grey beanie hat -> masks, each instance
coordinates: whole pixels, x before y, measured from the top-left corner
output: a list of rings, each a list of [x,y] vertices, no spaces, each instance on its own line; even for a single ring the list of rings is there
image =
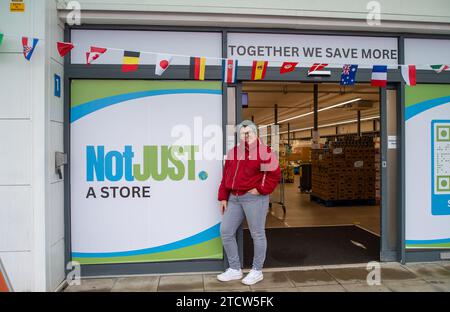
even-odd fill
[[[250,127],[256,135],[258,133],[256,125],[250,120],[244,120],[239,124],[237,126],[237,133],[240,133],[241,128],[244,127]]]

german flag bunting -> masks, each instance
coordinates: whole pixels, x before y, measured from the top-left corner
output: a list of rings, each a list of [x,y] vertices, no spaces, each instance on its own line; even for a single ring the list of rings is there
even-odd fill
[[[190,60],[190,78],[196,80],[204,80],[205,78],[206,62],[206,58],[202,57],[191,57]]]

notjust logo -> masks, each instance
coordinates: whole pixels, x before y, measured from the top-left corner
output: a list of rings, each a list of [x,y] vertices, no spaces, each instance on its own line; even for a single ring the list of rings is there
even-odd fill
[[[161,181],[168,179],[175,181],[179,181],[185,178],[188,180],[195,180],[196,176],[195,167],[195,155],[198,150],[198,146],[193,145],[185,146],[165,146],[147,145],[142,147],[142,163],[134,163],[135,153],[131,145],[125,145],[122,151],[118,150],[105,151],[105,146],[86,146],[86,175],[87,181],[110,181],[114,182],[123,180],[128,181],[146,181],[150,179],[157,181]]]
[[[125,185],[116,185],[118,184],[100,186],[97,184],[90,186],[87,192],[86,198],[114,198],[118,197],[125,198],[150,198],[150,186],[141,184],[150,181],[163,181],[168,179],[174,181],[179,181],[183,180],[192,181],[197,179],[206,180],[208,176],[205,171],[200,171],[197,176],[196,171],[195,155],[199,150],[198,145],[190,145],[182,146],[178,145],[166,146],[146,145],[135,151],[131,145],[127,145],[119,150],[106,150],[104,145],[94,146],[86,146],[86,179],[88,183],[101,182],[111,182],[128,183]],[[136,157],[137,153],[141,153],[140,157]]]

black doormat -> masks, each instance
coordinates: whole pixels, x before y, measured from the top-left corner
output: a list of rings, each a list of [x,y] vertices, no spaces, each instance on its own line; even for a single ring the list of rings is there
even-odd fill
[[[380,238],[376,235],[369,232],[359,227],[350,225],[350,226],[307,227],[301,228],[274,228],[266,229],[267,245],[267,253],[264,268],[274,267],[305,266],[362,263],[379,260],[380,242]],[[244,267],[248,268],[251,267],[253,256],[253,244],[249,229],[244,229]]]

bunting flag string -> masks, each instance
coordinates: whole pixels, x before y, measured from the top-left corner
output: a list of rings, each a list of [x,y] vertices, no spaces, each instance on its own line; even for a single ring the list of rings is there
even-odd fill
[[[238,60],[228,59],[222,61],[222,80],[226,83],[236,83],[237,74]]]
[[[340,85],[349,86],[354,85],[356,81],[356,74],[358,67],[358,65],[354,64],[353,65],[349,64],[345,65],[344,64],[343,69],[341,75]]]
[[[57,49],[60,56],[63,57],[68,53],[74,48],[74,45],[71,43],[61,42],[57,42]]]
[[[87,65],[91,64],[94,60],[98,59],[101,55],[105,53],[108,50],[105,48],[95,47],[91,46],[89,52],[86,52],[86,61]]]
[[[296,66],[298,65],[298,62],[283,62],[280,68],[280,74],[283,74],[294,71]]]
[[[437,65],[428,63],[429,64],[415,64],[415,66],[427,67],[434,70],[441,72],[450,69],[450,62],[447,64],[441,64]],[[280,68],[284,63],[290,63],[283,59],[271,59],[270,63],[280,64]],[[218,57],[204,56],[206,60],[218,60],[220,61],[225,60],[228,58]],[[0,33],[0,40],[5,37],[22,38],[21,36]],[[115,51],[119,51],[123,53],[124,49],[104,46],[103,48],[107,50]],[[180,57],[189,59],[193,56],[182,54],[173,54],[169,54],[173,57]],[[341,67],[347,63],[329,63],[327,67]],[[303,62],[297,61],[295,65],[305,65],[303,67],[307,67],[311,66],[311,61],[307,62]],[[138,51],[142,54],[149,54],[156,55],[161,54],[160,52],[144,51]],[[403,65],[409,65],[407,64],[389,64],[387,68],[391,67],[396,68]],[[78,46],[69,42],[58,42],[60,43],[70,45],[75,48]],[[369,63],[359,64],[359,65],[370,66],[370,67],[374,65]],[[34,37],[34,39],[42,41],[45,39]],[[254,61],[250,59],[247,61],[251,62]]]
[[[401,69],[402,76],[405,82],[408,86],[415,86],[416,84],[416,69],[415,65],[403,65],[402,64]]]
[[[33,54],[39,39],[35,38],[22,37],[23,54],[26,60],[30,61],[31,58]]]
[[[257,60],[253,61],[251,77],[251,80],[264,80],[268,64],[268,61],[255,61]]]
[[[450,70],[450,65],[444,64],[394,64],[382,65],[364,64],[314,63],[311,67],[311,62],[306,62],[303,60],[291,60],[289,61],[271,58],[270,63],[278,65],[280,74],[285,74],[293,71],[298,67],[308,67],[307,75],[330,75],[330,71],[325,69],[332,67],[342,67],[340,85],[353,85],[356,81],[356,74],[359,66],[366,67],[372,67],[372,72],[371,85],[375,86],[384,87],[387,85],[387,69],[390,68],[400,69],[403,79],[408,86],[416,86],[417,66],[424,67],[434,70],[437,74]],[[208,60],[220,61],[222,65],[222,78],[225,83],[235,83],[238,66],[238,60],[234,59],[202,56],[194,56],[179,54],[167,54],[158,52],[144,51],[128,51],[124,49],[109,47],[101,47],[91,46],[90,49],[86,54],[86,65],[90,64],[108,51],[118,51],[122,53],[122,71],[127,72],[136,71],[139,66],[139,62],[141,54],[148,54],[155,55],[156,60],[155,65],[155,75],[162,76],[172,63],[174,57],[186,58],[189,59],[190,69],[190,78],[196,80],[204,80],[207,67]],[[30,61],[40,39],[26,36],[21,37],[0,33],[0,46],[4,46],[5,42],[4,37],[10,37],[21,38],[22,50],[25,59]],[[252,66],[251,77],[252,80],[264,80],[269,65],[269,60],[242,60],[241,58],[240,62],[248,63]],[[72,42],[56,42],[56,47],[60,56],[64,57],[76,47]]]
[[[371,83],[372,86],[381,87],[386,87],[387,83],[387,66],[385,65],[374,65],[372,70]]]
[[[167,69],[172,61],[173,56],[172,55],[164,54],[157,54],[156,61],[155,71],[155,75],[161,76]]]
[[[126,72],[135,71],[138,69],[139,60],[140,56],[140,52],[131,51],[127,51],[125,50],[123,55],[122,72]]]
[[[430,65],[431,68],[437,72],[435,73],[440,73],[445,70],[449,69],[449,66],[444,64],[440,64],[442,65]]]
[[[206,58],[204,57],[191,57],[190,60],[190,78],[194,80],[204,80],[205,78],[206,64]]]

